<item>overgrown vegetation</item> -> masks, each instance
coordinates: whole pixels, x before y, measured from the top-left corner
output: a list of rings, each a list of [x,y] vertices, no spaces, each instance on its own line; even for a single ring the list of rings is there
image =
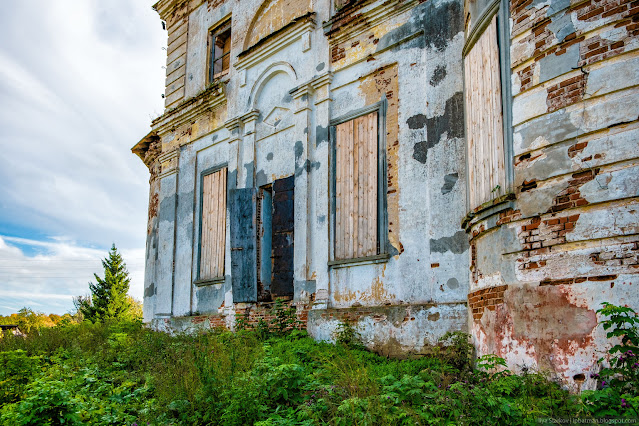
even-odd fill
[[[602,377],[600,389],[573,396],[539,373],[510,374],[501,358],[489,355],[472,365],[472,349],[465,334],[457,333],[446,336],[431,356],[407,360],[386,359],[362,349],[356,329],[346,323],[337,334],[337,344],[315,342],[295,327],[295,319],[285,307],[276,307],[284,319],[289,318],[289,327],[274,327],[276,321],[266,321],[256,330],[244,330],[234,333],[218,331],[205,334],[172,336],[147,330],[135,321],[65,324],[31,333],[25,338],[8,336],[0,341],[0,425],[82,424],[295,425],[534,424],[539,417],[606,416],[635,417],[637,402],[635,366],[628,361],[636,354],[637,325],[633,311],[608,305],[599,312],[605,319],[602,324],[622,342],[611,350],[608,367],[599,373]]]

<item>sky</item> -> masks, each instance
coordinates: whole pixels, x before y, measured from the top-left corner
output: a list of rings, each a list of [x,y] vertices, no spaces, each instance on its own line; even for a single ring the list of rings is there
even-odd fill
[[[156,12],[151,7],[157,0],[21,0],[4,4],[0,19],[0,315],[7,315],[25,307],[46,313],[62,314],[73,310],[72,296],[88,295],[94,271],[103,277],[102,259],[114,243],[123,256],[132,279],[129,294],[142,301],[149,180],[149,171],[129,149],[149,132],[151,120],[162,114],[167,35]]]

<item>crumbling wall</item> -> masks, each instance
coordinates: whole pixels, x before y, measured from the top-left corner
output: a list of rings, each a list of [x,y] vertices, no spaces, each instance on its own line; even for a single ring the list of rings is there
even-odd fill
[[[627,1],[553,1],[517,0],[507,4],[508,30],[512,101],[504,103],[505,122],[512,122],[512,143],[507,146],[513,168],[511,182],[500,197],[481,206],[467,206],[463,81],[464,24],[472,28],[495,3],[483,0],[464,4],[461,0],[368,0],[297,2],[285,0],[161,1],[155,6],[168,26],[167,111],[151,124],[161,142],[151,186],[144,315],[158,328],[233,327],[236,313],[249,309],[248,321],[258,321],[268,306],[234,302],[230,272],[232,257],[228,221],[224,281],[196,285],[200,180],[201,171],[220,166],[228,167],[228,190],[262,187],[286,177],[294,179],[293,301],[302,317],[308,312],[308,330],[318,339],[331,339],[339,321],[352,321],[370,348],[389,355],[419,353],[447,331],[470,329],[480,354],[494,353],[505,358],[514,369],[525,366],[549,370],[570,386],[593,387],[588,378],[607,342],[594,314],[603,301],[638,307],[636,291],[638,237],[637,204],[639,186],[636,142],[639,135],[639,70],[637,6]],[[334,264],[330,256],[332,216],[330,196],[331,120],[350,113],[385,100],[386,185],[388,256],[350,264]],[[232,17],[231,66],[227,75],[209,85],[206,80],[209,30]]]
[[[278,320],[276,309],[276,302],[269,302],[265,303],[241,303],[235,304],[229,309],[222,304],[217,312],[205,314],[197,312],[188,316],[175,316],[167,318],[157,318],[151,321],[151,327],[156,330],[171,333],[193,333],[216,329],[223,329],[236,331],[240,327],[255,329],[265,325],[274,328],[273,324]],[[299,329],[306,329],[309,313],[312,307],[312,300],[294,302],[290,301],[281,301],[279,309],[283,312],[290,310],[295,312],[292,319],[296,322],[295,327]]]
[[[461,51],[464,41],[462,3],[455,1],[431,1],[427,2],[389,0],[339,2],[330,21],[323,25],[329,43],[330,67],[334,74],[331,86],[331,117],[336,118],[386,98],[386,168],[389,259],[383,262],[366,262],[354,265],[335,265],[329,271],[328,309],[313,310],[310,314],[309,332],[317,338],[330,340],[340,320],[351,322],[359,331],[368,347],[383,354],[419,353],[448,331],[466,330],[466,297],[468,290],[468,241],[458,222],[465,213],[465,146],[463,124],[462,72]]]
[[[162,142],[158,176],[158,248],[155,263],[154,327],[191,327],[194,323],[232,327],[236,311],[247,308],[233,300],[230,266],[232,259],[228,222],[224,282],[196,284],[199,205],[199,175],[209,167],[228,166],[228,189],[261,187],[287,177],[294,179],[293,304],[313,310],[308,328],[316,338],[331,340],[337,319],[355,321],[370,348],[386,353],[419,352],[449,330],[467,329],[465,319],[469,243],[458,225],[466,211],[461,49],[464,41],[461,1],[373,0],[340,2],[290,2],[286,0],[198,1],[162,1],[155,5],[169,30],[167,111],[152,124]],[[385,100],[386,189],[389,253],[375,262],[329,266],[331,214],[330,197],[330,120]],[[208,31],[230,16],[232,20],[231,66],[228,74],[209,87],[206,81]],[[250,312],[260,312],[265,308],[257,303]]]
[[[511,194],[477,210],[468,226],[471,247],[470,326],[479,354],[494,353],[506,359],[513,369],[531,367],[551,372],[569,387],[584,389],[595,385],[589,374],[597,371],[597,360],[609,346],[595,312],[604,301],[639,309],[638,283],[639,227],[638,223],[639,165],[636,148],[639,128],[639,51],[639,6],[629,1],[590,0],[567,2],[560,1],[540,2],[525,0],[512,2],[510,6],[511,27],[512,109],[504,112],[512,115],[514,176]]]

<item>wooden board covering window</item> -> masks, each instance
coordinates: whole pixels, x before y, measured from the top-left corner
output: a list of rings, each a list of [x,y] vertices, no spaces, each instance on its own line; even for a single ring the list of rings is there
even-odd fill
[[[226,189],[227,169],[225,168],[210,174],[205,175],[202,181],[202,212],[200,264],[200,280],[220,278],[224,276],[225,243],[226,219]]]
[[[378,202],[378,115],[376,111],[336,126],[336,177],[335,248],[335,260],[360,258],[377,254]]]
[[[501,91],[499,52],[497,41],[497,27],[496,16],[492,21],[464,59],[466,91],[465,99],[466,105],[466,123],[469,163],[470,207],[473,208],[504,194],[505,178]]]

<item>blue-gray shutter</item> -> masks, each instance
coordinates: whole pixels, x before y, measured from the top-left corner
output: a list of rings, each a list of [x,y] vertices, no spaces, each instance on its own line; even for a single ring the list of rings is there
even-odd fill
[[[257,301],[256,254],[256,188],[243,188],[230,191],[230,219],[231,267],[231,274],[233,297],[235,303]]]

